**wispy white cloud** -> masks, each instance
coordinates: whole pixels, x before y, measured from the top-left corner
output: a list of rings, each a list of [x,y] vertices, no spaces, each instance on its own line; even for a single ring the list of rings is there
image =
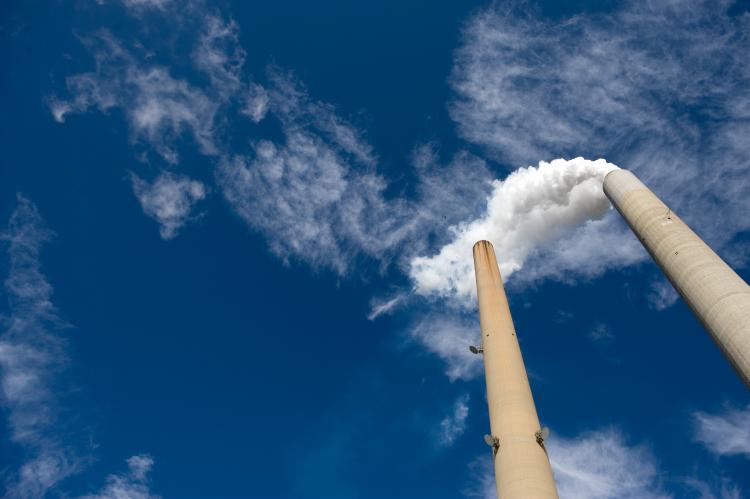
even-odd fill
[[[450,446],[465,432],[469,413],[469,408],[468,403],[470,398],[468,394],[464,394],[456,399],[453,405],[451,413],[441,420],[440,424],[439,437],[441,445],[446,446]]]
[[[404,293],[398,293],[383,299],[378,298],[371,300],[371,309],[367,320],[373,321],[383,315],[391,314],[406,303],[408,299],[408,295]]]
[[[199,88],[182,79],[174,78],[167,67],[150,63],[134,54],[106,30],[102,30],[97,33],[82,39],[95,61],[95,71],[66,77],[66,83],[70,99],[50,99],[50,108],[56,120],[62,123],[68,114],[85,112],[93,108],[105,113],[115,108],[121,110],[127,119],[133,141],[147,144],[169,163],[176,164],[179,159],[176,142],[187,136],[194,140],[201,152],[211,155],[217,154],[217,113],[222,101],[215,95]]]
[[[222,162],[218,171],[218,182],[229,203],[250,226],[264,234],[272,251],[285,260],[298,260],[317,268],[329,268],[342,275],[346,274],[355,258],[363,256],[386,261],[409,236],[415,223],[404,200],[386,198],[384,194],[387,184],[384,178],[373,172],[372,167],[376,161],[371,147],[363,138],[359,130],[336,115],[332,107],[309,99],[305,88],[290,75],[276,70],[271,70],[270,109],[280,119],[285,138],[284,142],[256,141],[252,157],[237,155]]]
[[[201,30],[192,55],[194,67],[209,77],[212,86],[226,101],[236,95],[243,87],[243,68],[246,56],[246,52],[239,43],[239,25],[232,19],[226,21],[219,16],[201,12],[204,16],[202,23]]]
[[[692,414],[694,426],[694,439],[703,445],[712,453],[718,456],[726,456],[739,455],[750,459],[750,404],[743,408],[726,407],[722,412],[712,414],[699,411]]]
[[[743,491],[738,485],[727,479],[721,479],[717,485],[694,477],[687,477],[679,480],[690,489],[698,493],[700,499],[741,499],[743,496]]]
[[[53,116],[59,122],[63,122],[67,115],[95,110],[102,112],[118,109],[126,116],[134,142],[145,144],[170,163],[179,163],[178,149],[186,143],[183,139],[191,138],[202,154],[213,156],[223,153],[226,145],[229,119],[238,113],[246,115],[256,122],[262,119],[268,108],[268,95],[262,86],[253,82],[244,67],[247,53],[240,43],[238,23],[230,17],[225,17],[202,0],[175,2],[168,0],[122,0],[129,11],[138,15],[146,12],[167,17],[174,30],[169,36],[184,36],[190,43],[187,54],[170,45],[166,50],[159,44],[144,45],[141,38],[118,38],[105,28],[80,38],[94,59],[95,67],[93,71],[72,75],[66,78],[67,98],[53,97],[47,99]],[[193,73],[183,71],[186,58],[192,65]]]
[[[124,5],[129,8],[133,9],[154,8],[163,9],[173,1],[171,0],[121,0]]]
[[[464,497],[475,499],[497,499],[493,462],[493,457],[489,448],[487,452],[471,461],[468,466],[469,472],[469,479],[467,484],[462,493]]]
[[[250,118],[253,122],[258,123],[265,117],[268,111],[270,103],[270,99],[266,90],[262,86],[255,84],[250,84],[241,97],[241,99],[243,104],[240,113]]]
[[[572,311],[558,309],[554,315],[553,320],[558,323],[564,323],[569,321],[575,317],[575,315]]]
[[[106,484],[98,493],[86,495],[81,497],[81,499],[158,499],[161,497],[151,492],[148,477],[154,462],[151,456],[145,455],[136,455],[127,459],[128,471],[120,474],[112,474],[107,477]]]
[[[610,327],[606,324],[602,323],[597,323],[593,328],[587,335],[589,339],[596,343],[605,344],[611,342],[614,338],[614,334]]]
[[[667,499],[673,496],[664,491],[660,481],[660,471],[656,458],[643,446],[632,446],[627,443],[621,433],[611,428],[582,434],[570,439],[552,435],[546,443],[558,490],[561,499]],[[484,499],[496,499],[492,457],[488,450],[486,455],[473,461],[469,467],[471,483],[464,492],[465,497]]]
[[[59,488],[64,479],[83,470],[90,457],[83,454],[74,438],[76,431],[59,416],[66,403],[63,396],[69,389],[62,385],[69,362],[63,331],[69,326],[60,316],[52,301],[53,288],[41,270],[40,249],[53,236],[33,203],[19,194],[17,207],[0,239],[7,247],[9,273],[4,283],[10,311],[9,315],[0,317],[0,402],[7,417],[8,439],[24,451],[24,459],[15,472],[7,468],[3,472],[6,497],[24,499],[42,498]],[[142,481],[151,464],[146,465],[144,458],[134,457],[129,462],[133,478]],[[111,495],[94,497],[150,497],[146,495]]]
[[[154,219],[160,224],[160,234],[163,239],[170,239],[176,236],[181,227],[192,218],[191,213],[193,206],[199,201],[205,198],[206,188],[201,182],[193,180],[185,176],[168,172],[163,172],[150,184],[134,174],[130,174],[134,192],[145,214]]]
[[[0,386],[2,390],[2,404],[7,414],[10,440],[23,448],[27,456],[25,461],[6,485],[8,497],[31,498],[42,497],[59,482],[77,470],[81,463],[79,457],[60,440],[56,432],[63,429],[59,420],[59,401],[54,389],[56,382],[68,363],[64,340],[60,333],[66,326],[51,301],[52,287],[42,273],[39,259],[40,247],[52,237],[52,232],[46,228],[35,206],[26,198],[18,196],[18,204],[2,237],[8,248],[9,272],[4,284],[10,307],[10,316],[0,318],[4,332],[0,336]]]
[[[268,107],[268,97],[263,87],[249,80],[243,69],[247,53],[239,42],[239,26],[234,20],[225,18],[215,13],[201,2],[173,3],[167,0],[156,1],[129,0],[126,5],[140,12],[146,7],[154,7],[174,19],[174,24],[188,30],[195,30],[192,50],[190,56],[193,67],[205,79],[174,76],[170,65],[155,63],[149,48],[143,47],[138,40],[129,44],[118,39],[105,29],[81,38],[96,64],[93,71],[66,77],[67,98],[51,97],[48,101],[53,117],[60,123],[70,114],[95,110],[104,113],[117,108],[125,115],[134,143],[147,145],[171,165],[179,162],[178,151],[185,139],[192,139],[201,153],[212,157],[224,153],[226,126],[231,104],[239,106],[238,112],[246,115],[256,122],[262,119]]]
[[[729,16],[730,1],[638,0],[622,4],[615,12],[594,14],[584,13],[562,21],[546,19],[513,2],[499,2],[480,12],[466,25],[462,46],[456,51],[451,83],[457,95],[449,108],[462,136],[510,166],[529,164],[541,159],[582,154],[609,159],[635,172],[717,249],[736,263],[746,262],[748,246],[731,243],[735,235],[750,228],[750,220],[742,215],[750,210],[750,184],[746,180],[750,159],[750,60],[744,55],[750,51],[750,39],[745,35],[750,27],[748,15]],[[620,245],[598,246],[594,240],[584,245],[593,262],[611,257],[608,253]],[[624,244],[633,237],[619,230]]]
[[[629,444],[620,431],[613,429],[604,429],[581,434],[573,438],[564,438],[553,434],[546,442],[559,493],[560,499],[666,499],[674,496],[666,490],[661,481],[664,474],[660,469],[658,462],[646,446]],[[462,493],[465,497],[481,499],[496,499],[493,462],[489,451],[469,463],[469,482]],[[725,478],[709,481],[695,477],[683,477],[669,480],[672,485],[683,485],[691,494],[696,491],[701,499],[734,499],[742,497],[743,491],[737,484]]]
[[[659,311],[667,309],[677,302],[679,295],[669,281],[665,277],[661,276],[651,283],[650,288],[646,295],[646,298],[649,308]]]
[[[479,325],[476,319],[461,314],[449,315],[441,315],[436,312],[423,317],[410,330],[411,338],[419,344],[428,352],[444,361],[446,368],[446,374],[451,381],[471,379],[482,371],[482,360],[480,355],[475,355],[468,350],[470,345],[478,344],[481,339]]]
[[[646,447],[640,446],[630,446],[620,432],[612,429],[606,429],[580,435],[572,439],[568,439],[553,435],[546,443],[561,499],[634,499],[667,498],[672,496],[664,491],[660,483],[660,471],[656,460]]]

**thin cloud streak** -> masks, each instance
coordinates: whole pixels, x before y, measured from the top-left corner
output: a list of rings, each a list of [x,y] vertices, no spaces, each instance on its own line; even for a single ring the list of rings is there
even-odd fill
[[[718,456],[742,456],[750,460],[750,404],[743,408],[728,407],[718,413],[708,413],[700,411],[693,413],[692,417],[694,426],[694,440],[702,445],[710,452]]]
[[[410,338],[428,352],[442,360],[445,364],[445,374],[452,381],[472,379],[482,372],[482,360],[480,355],[476,355],[470,352],[469,346],[478,343],[480,339],[478,319],[461,314],[449,315],[442,315],[433,313],[420,318],[409,330]]]
[[[560,497],[564,499],[665,499],[672,496],[663,491],[659,478],[660,473],[657,462],[651,453],[643,446],[629,446],[620,432],[613,429],[605,429],[580,435],[571,439],[553,436],[546,442]]]
[[[99,492],[83,496],[79,499],[160,499],[160,496],[153,494],[150,490],[148,475],[152,469],[154,461],[152,457],[147,455],[136,455],[127,459],[128,471],[120,474],[112,474],[107,477],[106,484]]]
[[[408,299],[408,295],[403,293],[399,293],[394,296],[383,299],[373,299],[371,302],[371,310],[367,318],[369,321],[373,321],[383,315],[392,314],[394,311],[403,306]]]
[[[661,276],[652,282],[646,298],[649,308],[659,311],[665,310],[675,304],[679,298],[679,295],[669,281],[665,277]]]
[[[719,484],[711,484],[703,480],[692,477],[688,477],[681,480],[684,485],[698,493],[700,499],[742,499],[743,495],[742,489],[732,482],[727,479],[723,479],[719,480]]]
[[[439,439],[442,446],[452,446],[458,438],[466,431],[467,421],[469,414],[469,408],[468,403],[471,397],[467,394],[458,397],[454,403],[450,414],[441,420],[440,424]]]
[[[18,195],[18,206],[11,216],[7,231],[1,237],[8,244],[9,273],[4,284],[10,307],[10,315],[2,318],[3,332],[0,338],[0,385],[2,389],[2,404],[7,413],[10,440],[22,448],[26,456],[25,461],[6,485],[7,497],[30,498],[43,497],[62,480],[77,471],[81,465],[81,458],[63,443],[56,433],[63,428],[59,418],[59,401],[56,392],[56,380],[64,371],[69,361],[65,351],[65,341],[60,333],[67,327],[51,301],[52,287],[42,273],[39,258],[41,247],[53,237],[53,233],[46,227],[35,206],[26,198]]]

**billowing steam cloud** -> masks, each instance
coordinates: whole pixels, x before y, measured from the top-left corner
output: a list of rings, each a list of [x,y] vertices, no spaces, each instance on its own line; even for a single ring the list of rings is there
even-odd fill
[[[566,232],[588,221],[601,218],[610,206],[602,190],[604,175],[618,167],[602,159],[592,161],[579,157],[571,160],[557,159],[549,163],[540,162],[538,167],[520,168],[502,181],[494,181],[493,190],[488,200],[486,214],[479,219],[452,227],[454,237],[452,242],[441,248],[438,254],[430,257],[415,257],[410,263],[410,274],[418,294],[458,298],[462,302],[467,303],[474,293],[474,279],[471,254],[473,243],[485,238],[494,244],[503,277],[507,279],[512,274],[522,268],[527,257],[538,246],[558,239]]]

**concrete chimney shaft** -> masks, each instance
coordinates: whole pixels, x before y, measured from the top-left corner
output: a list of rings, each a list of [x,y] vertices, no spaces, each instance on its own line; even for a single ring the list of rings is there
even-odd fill
[[[490,420],[494,457],[494,466],[498,499],[554,499],[558,497],[551,468],[541,435],[541,430],[536,410],[493,247],[488,241],[478,241],[473,248],[482,337],[482,342]]]
[[[604,192],[657,263],[726,356],[748,388],[750,388],[750,287],[675,214],[634,175],[626,170],[613,170],[604,179]]]

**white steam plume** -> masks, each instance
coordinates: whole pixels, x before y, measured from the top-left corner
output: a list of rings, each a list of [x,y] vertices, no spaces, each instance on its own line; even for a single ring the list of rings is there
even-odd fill
[[[441,248],[438,254],[430,257],[423,256],[412,259],[410,263],[410,276],[418,294],[430,296],[455,297],[462,303],[468,304],[475,293],[472,260],[472,246],[476,241],[484,239],[491,241],[495,247],[502,275],[505,279],[522,268],[527,257],[540,245],[554,241],[570,230],[588,221],[601,218],[610,206],[601,186],[605,175],[618,167],[602,159],[592,161],[579,157],[571,160],[557,159],[550,162],[540,162],[538,167],[519,168],[503,180],[495,180],[487,205],[486,214],[481,218],[452,227],[454,235],[453,241]]]

